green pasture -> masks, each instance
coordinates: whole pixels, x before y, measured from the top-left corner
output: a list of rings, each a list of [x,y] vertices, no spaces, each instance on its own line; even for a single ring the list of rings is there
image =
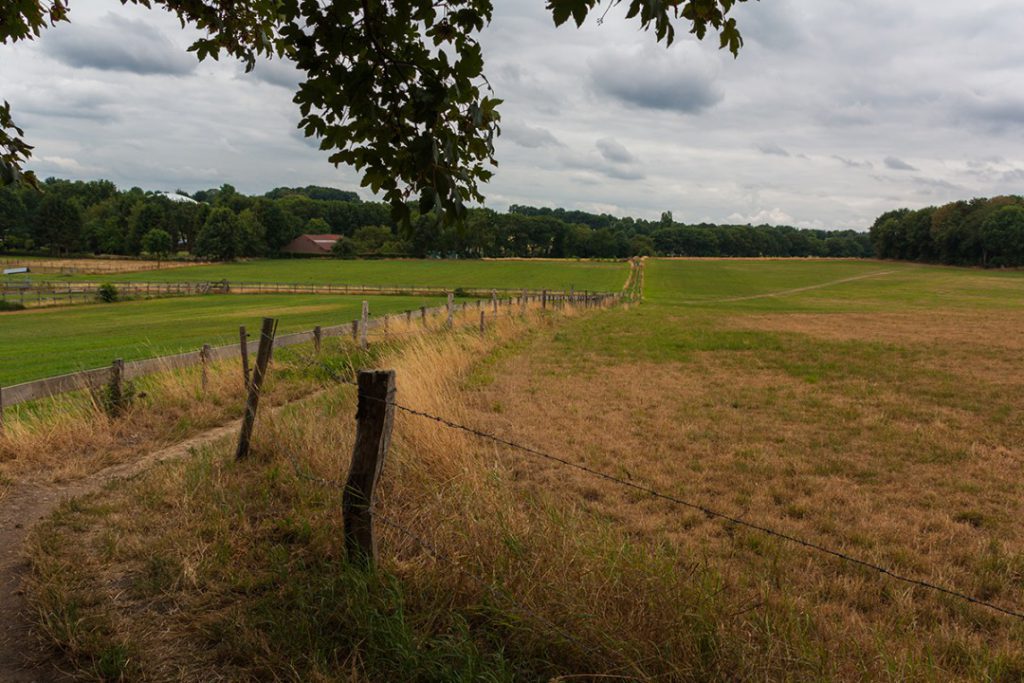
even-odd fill
[[[371,316],[440,304],[441,300],[422,297],[350,297],[326,295],[211,295],[201,297],[161,299],[38,309],[0,314],[0,386],[106,365],[116,358],[131,360],[195,350],[205,343],[216,345],[238,342],[238,326],[244,325],[256,335],[263,317],[279,318],[279,333],[307,330],[317,325],[328,326],[346,323],[360,316],[362,300],[369,301]]]
[[[969,269],[885,261],[792,259],[786,260],[736,260],[722,259],[688,260],[651,259],[646,263],[645,298],[652,304],[720,311],[782,311],[805,312],[852,311],[890,311],[899,309],[1016,307],[1024,303],[1024,271]]]
[[[563,289],[617,291],[623,287],[629,271],[625,262],[537,260],[511,261],[470,260],[349,260],[327,259],[276,259],[224,264],[184,267],[134,273],[68,276],[41,274],[32,277],[39,280],[55,280],[76,279],[110,281],[215,281],[313,284],[404,286],[421,286],[457,288]]]

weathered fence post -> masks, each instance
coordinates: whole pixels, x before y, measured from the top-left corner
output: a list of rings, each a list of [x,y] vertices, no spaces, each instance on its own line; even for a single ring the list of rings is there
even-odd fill
[[[545,289],[546,290],[542,290],[541,300],[542,304],[542,309],[546,309],[547,307],[548,291]]]
[[[497,316],[498,310],[498,301],[496,289],[492,289],[491,296],[493,313]]]
[[[450,330],[453,326],[454,293],[448,291],[447,298],[447,304],[446,302],[447,314],[446,327]]]
[[[369,306],[367,301],[363,301],[362,304],[360,341],[360,348],[365,351],[368,347],[368,328]]]
[[[314,349],[316,355],[320,355],[322,346],[322,330],[321,326],[315,326],[313,329]]]
[[[374,491],[383,468],[389,447],[394,417],[394,399],[396,391],[395,374],[393,370],[360,371],[358,377],[358,405],[356,417],[357,425],[351,464],[343,496],[344,541],[349,561],[372,565],[377,561],[377,546],[373,522]]]
[[[426,313],[427,307],[425,306],[421,306],[420,310],[421,316],[421,321],[425,326],[426,324]]]
[[[389,335],[389,320],[390,314],[386,314],[383,319],[383,335],[385,340],[387,340]]]
[[[262,323],[260,341],[257,353],[257,357],[242,423],[236,455],[236,460],[242,460],[248,457],[250,451],[251,439],[263,383],[266,375],[272,352],[277,323],[273,318],[264,318]]]
[[[201,369],[201,378],[202,390],[204,393],[207,391],[209,378],[208,373],[208,369],[211,353],[211,348],[210,344],[203,344],[203,345],[200,351]]]
[[[411,323],[412,315],[412,310],[410,309],[405,312],[407,326],[412,324]]]
[[[239,327],[240,350],[242,365],[244,388],[248,390],[250,382],[250,374],[247,339],[249,338],[244,325]]]
[[[486,313],[483,309],[480,312],[480,320],[479,324],[480,328],[480,333],[483,334],[485,333],[486,329],[485,321]]]
[[[353,344],[358,340],[358,335],[359,321],[354,319],[351,324],[351,333]]]
[[[124,379],[124,363],[123,359],[115,359],[112,363],[110,371],[110,376],[108,388],[108,401],[110,414],[115,417],[121,414],[126,406],[123,381]]]

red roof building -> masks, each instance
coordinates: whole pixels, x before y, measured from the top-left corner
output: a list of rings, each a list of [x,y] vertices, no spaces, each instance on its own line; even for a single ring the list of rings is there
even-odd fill
[[[281,249],[282,253],[305,255],[329,255],[333,246],[342,236],[334,234],[323,234],[315,235],[305,234],[297,237],[290,242]]]

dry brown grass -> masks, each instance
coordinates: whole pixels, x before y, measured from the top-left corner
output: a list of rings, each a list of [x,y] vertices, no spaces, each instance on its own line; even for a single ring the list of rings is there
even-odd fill
[[[200,265],[204,262],[184,261],[162,261],[134,259],[56,259],[33,257],[29,258],[5,257],[0,260],[0,264],[8,267],[27,266],[34,272],[43,273],[64,273],[68,272],[82,274],[106,274],[136,272]]]
[[[899,316],[843,321],[830,314],[840,333],[813,317],[749,316],[715,321],[716,330],[757,329],[780,333],[778,347],[754,350],[699,351],[674,361],[565,353],[575,337],[596,334],[593,315],[563,322],[504,319],[484,337],[472,332],[417,337],[398,320],[391,331],[402,344],[385,352],[379,364],[398,370],[398,403],[487,430],[655,488],[1009,606],[1024,604],[1024,540],[1015,523],[1021,512],[1020,378],[992,375],[967,361],[1018,352],[1000,321],[978,313],[973,339],[960,334],[961,317],[918,319],[925,332],[913,340]],[[428,632],[452,633],[452,614],[467,618],[470,642],[501,642],[512,661],[543,662],[521,678],[592,674],[650,680],[1021,680],[1024,631],[1016,622],[638,494],[400,411],[381,496],[382,513],[444,553],[440,559],[403,531],[382,527],[382,566],[401,580],[408,618]],[[317,572],[310,566],[341,551],[337,491],[297,479],[295,471],[342,481],[352,438],[353,399],[347,388],[260,422],[256,437],[258,462],[235,468],[225,447],[199,463],[162,469],[84,510],[71,510],[38,539],[36,598],[50,636],[84,660],[95,656],[95,645],[68,635],[54,605],[85,600],[105,637],[139,658],[137,678],[189,680],[279,678],[334,681],[373,679],[368,646],[353,644],[342,664],[310,662],[263,632],[285,623],[303,631],[316,619],[282,598],[269,615],[260,595],[292,595],[293,584]],[[159,589],[126,590],[153,575],[154,562],[161,567]],[[71,552],[60,544],[72,534],[84,541]],[[624,330],[634,329],[629,312],[616,312]],[[679,319],[679,335],[704,322]],[[497,596],[470,576],[501,586]]]

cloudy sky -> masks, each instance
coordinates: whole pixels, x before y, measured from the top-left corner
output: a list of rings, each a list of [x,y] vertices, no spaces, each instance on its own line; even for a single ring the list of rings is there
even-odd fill
[[[736,15],[747,43],[738,58],[683,36],[667,51],[613,7],[604,23],[555,29],[540,0],[498,0],[493,24],[483,36],[488,73],[497,95],[505,100],[498,174],[485,189],[490,207],[501,210],[513,203],[567,207],[651,218],[671,209],[677,220],[788,223],[801,226],[866,228],[884,210],[1001,193],[1024,193],[1024,4],[1017,0],[857,0],[763,0],[741,6]],[[122,6],[115,0],[73,0],[70,24],[46,31],[35,43],[0,47],[0,98],[7,99],[37,153],[33,167],[43,176],[110,179],[124,187],[194,190],[230,182],[243,191],[258,194],[278,185],[321,184],[354,189],[359,183],[351,169],[336,169],[294,127],[299,117],[290,95],[297,79],[285,63],[267,63],[248,76],[233,62],[198,62],[184,50],[194,37],[166,13]]]

